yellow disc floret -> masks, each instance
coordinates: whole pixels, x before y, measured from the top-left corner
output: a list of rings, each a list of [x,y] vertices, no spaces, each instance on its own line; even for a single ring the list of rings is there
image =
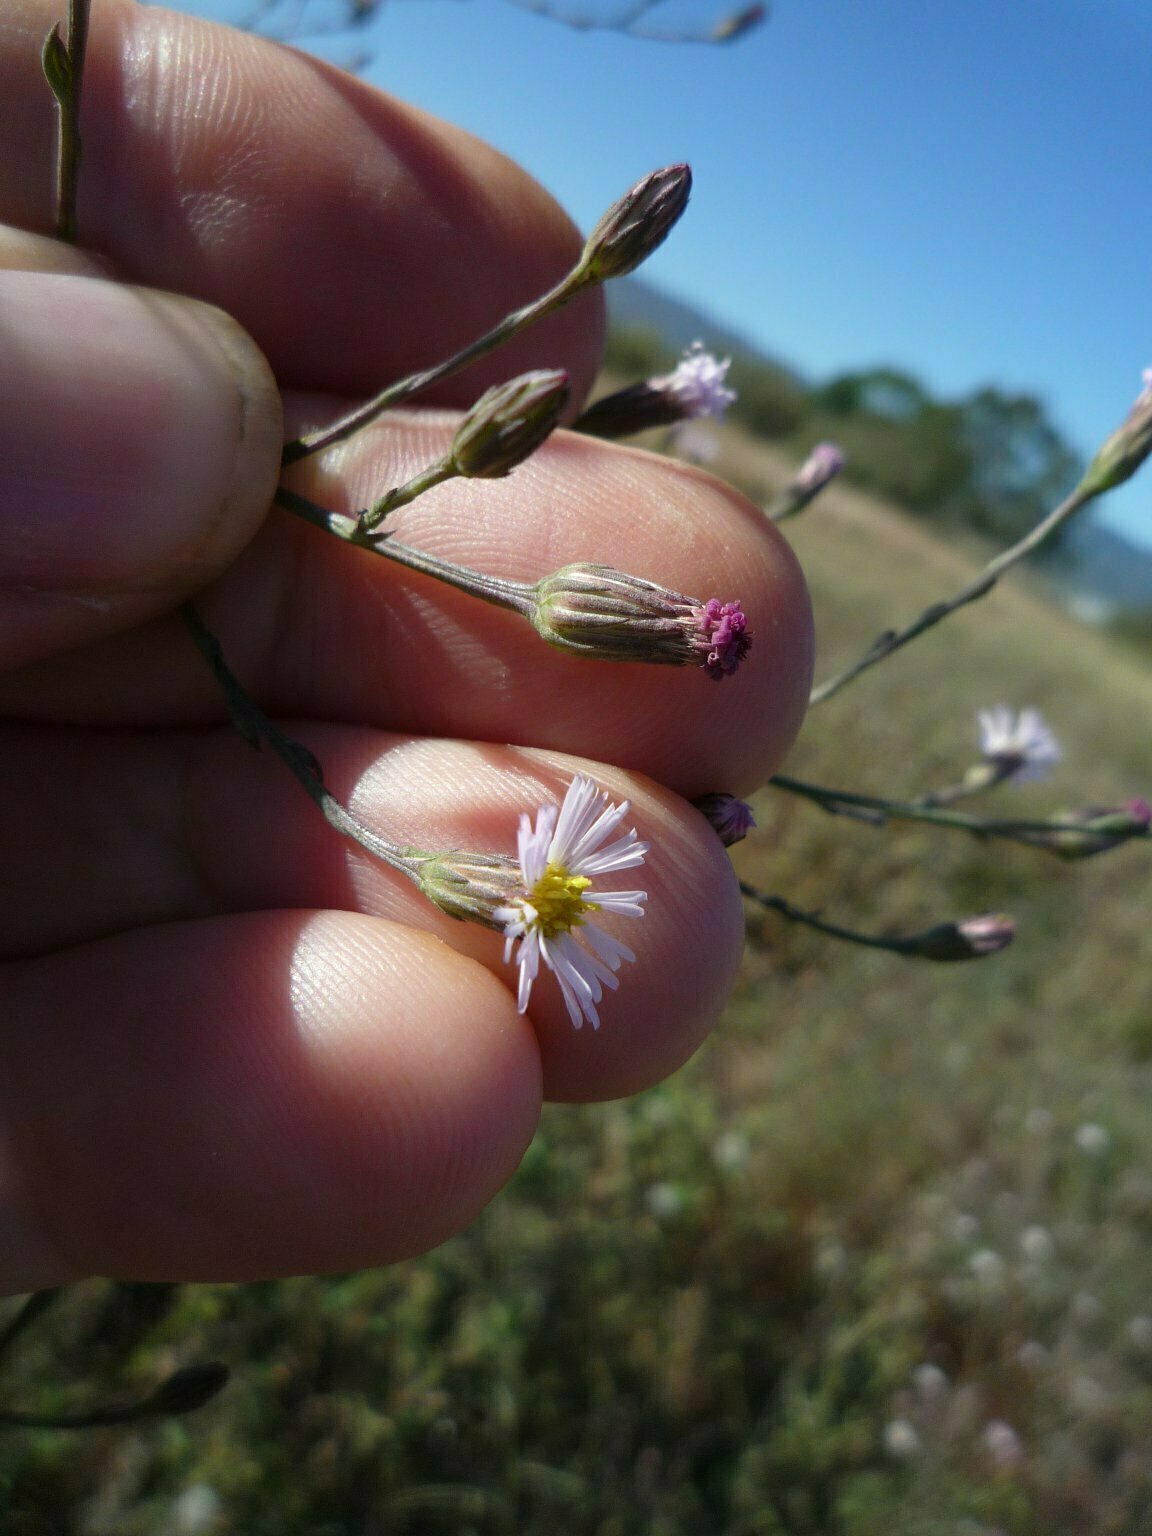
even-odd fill
[[[591,885],[591,878],[572,874],[567,868],[549,863],[530,893],[529,900],[537,915],[535,926],[545,938],[550,939],[581,924],[585,913],[598,910],[597,904],[584,901],[583,894]]]

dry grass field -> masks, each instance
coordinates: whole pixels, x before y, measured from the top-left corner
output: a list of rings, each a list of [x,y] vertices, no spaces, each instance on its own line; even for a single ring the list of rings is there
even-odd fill
[[[627,1104],[551,1110],[518,1176],[480,1222],[432,1256],[384,1272],[238,1288],[78,1287],[7,1358],[3,1399],[57,1406],[146,1381],[184,1361],[220,1357],[234,1366],[233,1384],[198,1415],[137,1430],[5,1434],[0,1444],[4,1536],[405,1536],[410,1533],[499,1536],[1132,1536],[1152,1531],[1152,1019],[1149,847],[1131,845],[1081,865],[920,825],[880,831],[765,789],[756,801],[761,830],[734,852],[743,877],[860,930],[901,932],[986,909],[1010,910],[1020,926],[1014,947],[977,965],[947,966],[848,948],[750,909],[748,956],[739,990],[715,1040],[670,1084]],[[904,798],[956,779],[976,754],[975,710],[996,703],[1042,708],[1067,755],[1048,783],[997,789],[979,809],[1028,817],[1152,790],[1152,668],[1052,609],[1025,578],[1005,586],[815,710],[787,770],[805,779]],[[957,587],[973,563],[891,509],[836,486],[787,530],[810,577],[818,618],[821,677],[851,659],[877,632]],[[731,429],[719,469],[765,497],[792,466]]]

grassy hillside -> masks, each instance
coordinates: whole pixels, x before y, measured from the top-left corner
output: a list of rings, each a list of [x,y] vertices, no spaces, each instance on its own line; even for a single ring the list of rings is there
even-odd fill
[[[553,1110],[511,1188],[470,1231],[425,1260],[341,1279],[234,1288],[79,1287],[13,1351],[3,1398],[64,1405],[77,1378],[109,1392],[194,1359],[227,1358],[236,1380],[199,1415],[138,1431],[6,1434],[0,1449],[6,1533],[392,1536],[396,1533],[611,1536],[992,1536],[992,1532],[1128,1536],[1152,1529],[1152,1115],[1152,996],[1148,920],[1152,859],[1145,844],[1077,865],[924,827],[881,832],[765,790],[757,804],[762,830],[735,852],[746,878],[861,929],[899,931],[994,907],[1015,913],[1021,935],[1003,956],[955,968],[848,949],[754,912],[743,979],[718,1037],[675,1081],[629,1104]],[[815,711],[788,770],[829,784],[906,796],[955,779],[975,754],[974,710],[998,702],[1042,707],[1067,753],[1049,784],[997,790],[987,811],[1033,815],[1152,789],[1152,672],[1014,581]],[[878,631],[956,587],[972,565],[888,508],[836,488],[788,528],[813,585],[823,675],[852,658]],[[723,464],[732,479],[766,494],[791,466],[731,431]]]

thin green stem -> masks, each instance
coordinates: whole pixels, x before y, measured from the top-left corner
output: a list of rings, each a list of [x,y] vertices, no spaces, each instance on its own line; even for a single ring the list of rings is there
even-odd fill
[[[906,956],[915,953],[915,940],[870,935],[828,922],[817,914],[798,907],[781,896],[761,892],[744,881],[740,881],[740,890],[745,897],[754,901],[766,910],[776,912],[791,922],[808,927],[827,936],[862,947],[877,949]]]
[[[283,450],[282,461],[287,466],[346,439],[369,424],[381,414],[460,371],[510,340],[523,329],[571,301],[593,279],[586,273],[586,259],[582,256],[580,261],[557,285],[535,301],[508,315],[492,329],[442,363],[402,379],[329,426],[289,442]]]
[[[337,832],[355,842],[375,857],[414,879],[415,862],[399,847],[363,826],[325,787],[320,763],[307,748],[287,737],[258,707],[228,667],[219,644],[190,603],[180,610],[193,640],[210,667],[222,690],[232,719],[239,733],[254,747],[264,740],[271,746],[319,808],[327,821]]]
[[[831,697],[863,673],[941,622],[952,613],[988,594],[995,586],[1001,575],[1033,551],[1098,494],[1081,486],[1025,536],[990,562],[952,597],[929,607],[904,629],[882,633],[859,660],[814,689],[810,696],[810,704],[819,703]]]
[[[1018,819],[982,818],[934,806],[903,802],[821,786],[777,773],[769,782],[770,786],[813,802],[829,814],[849,816],[879,824],[892,820],[920,822],[960,831],[979,838],[997,838],[1031,846],[1048,846],[1054,835],[1073,836],[1088,844],[1100,838],[1100,830],[1080,822],[1057,819]],[[1148,829],[1139,829],[1125,836],[1147,839],[1151,834]]]
[[[363,529],[363,519],[331,512],[280,486],[275,495],[276,502],[287,510],[343,540],[408,568],[442,581],[481,600],[531,619],[535,608],[534,587],[528,584],[489,575],[441,558],[400,542],[388,534]]]
[[[57,102],[59,123],[56,169],[56,208],[55,231],[59,239],[73,243],[79,240],[76,209],[82,148],[79,125],[89,23],[90,0],[69,0],[67,46],[61,45],[55,29],[47,41],[45,55],[45,71],[49,71],[48,50],[55,50],[57,57],[57,71],[47,74]]]

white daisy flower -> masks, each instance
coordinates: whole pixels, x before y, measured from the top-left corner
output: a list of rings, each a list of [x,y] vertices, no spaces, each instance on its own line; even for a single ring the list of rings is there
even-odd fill
[[[1020,782],[1043,778],[1052,766],[1062,759],[1062,751],[1055,736],[1038,710],[1029,708],[1021,711],[1017,717],[1006,705],[978,712],[982,749],[983,756],[1003,771],[1004,777],[1011,777]]]
[[[635,828],[611,842],[607,842],[629,812],[628,800],[616,805],[582,773],[571,782],[561,806],[547,805],[538,809],[535,826],[527,813],[520,817],[518,852],[525,893],[493,912],[506,936],[505,961],[510,962],[516,945],[519,969],[518,1008],[524,1014],[541,961],[556,974],[573,1026],[580,1029],[585,1019],[598,1029],[600,1021],[596,1006],[605,988],[616,989],[621,962],[636,960],[632,951],[589,920],[588,915],[599,911],[632,917],[642,917],[646,891],[603,891],[593,888],[593,878],[641,865],[650,845],[639,840]],[[576,941],[575,930],[579,930],[583,945]]]

